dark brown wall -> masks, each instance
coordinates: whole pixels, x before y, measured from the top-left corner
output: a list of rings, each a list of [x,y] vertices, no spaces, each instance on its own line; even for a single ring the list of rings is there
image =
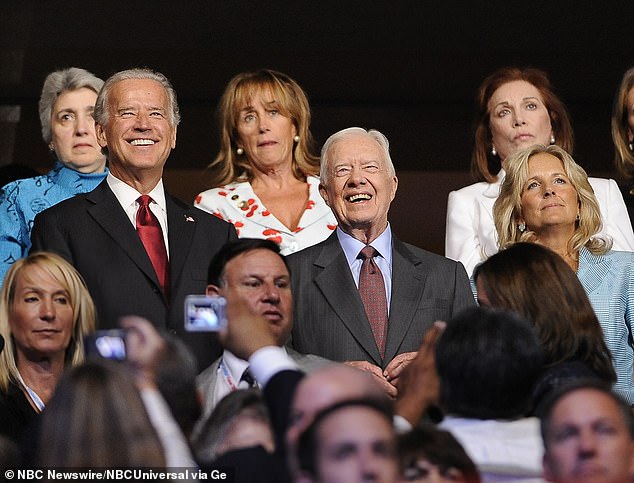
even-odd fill
[[[0,6],[0,163],[21,162],[45,169],[51,164],[39,133],[36,104],[43,79],[50,70],[74,65],[84,67],[103,77],[132,66],[150,66],[171,78],[179,95],[183,118],[176,148],[168,163],[170,189],[191,199],[205,183],[199,176],[216,149],[213,112],[226,81],[237,72],[265,67],[281,70],[295,78],[308,92],[313,110],[313,132],[319,145],[335,130],[355,125],[380,129],[391,140],[393,158],[401,178],[401,189],[393,207],[392,222],[402,238],[441,253],[447,192],[467,183],[474,95],[479,82],[494,69],[507,64],[530,65],[546,69],[570,110],[577,138],[576,159],[594,175],[612,172],[609,120],[613,92],[624,70],[634,63],[634,45],[631,26],[634,12],[633,2],[523,2],[494,0],[489,2],[405,1],[282,1],[256,2],[235,0],[175,1],[3,0]]]

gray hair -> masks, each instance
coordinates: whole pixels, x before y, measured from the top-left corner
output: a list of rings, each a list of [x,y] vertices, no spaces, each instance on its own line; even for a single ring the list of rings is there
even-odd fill
[[[104,81],[85,69],[73,67],[56,71],[49,74],[45,79],[39,101],[39,115],[43,140],[48,144],[52,141],[51,122],[52,108],[58,97],[64,92],[77,90],[83,88],[87,88],[92,90],[98,94],[104,84]]]
[[[390,176],[395,176],[396,172],[389,152],[389,142],[385,135],[374,129],[367,130],[359,127],[351,127],[339,131],[333,134],[327,139],[322,148],[321,153],[320,180],[321,184],[325,185],[327,181],[329,161],[330,162],[329,152],[333,145],[347,137],[360,136],[368,136],[376,141],[384,153],[388,169]]]
[[[116,73],[107,79],[97,98],[93,116],[96,122],[102,126],[106,126],[109,119],[109,113],[107,107],[109,94],[112,86],[119,82],[126,80],[139,79],[147,79],[155,81],[162,85],[167,94],[169,106],[168,107],[170,124],[175,127],[180,123],[180,114],[175,90],[169,80],[161,73],[145,68],[135,68]]]

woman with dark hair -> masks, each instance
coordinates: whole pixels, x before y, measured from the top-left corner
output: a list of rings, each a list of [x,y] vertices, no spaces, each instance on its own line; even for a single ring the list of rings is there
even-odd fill
[[[504,67],[496,71],[485,79],[478,90],[477,99],[477,111],[471,166],[472,171],[478,182],[449,194],[447,212],[445,255],[464,264],[469,275],[477,264],[498,251],[497,239],[492,217],[492,208],[509,167],[509,157],[518,151],[535,144],[559,146],[569,153],[573,152],[573,133],[569,117],[563,102],[557,97],[546,73],[542,70],[531,68]],[[615,181],[598,178],[588,178],[597,198],[603,223],[602,233],[612,237],[615,249],[634,251],[634,235],[623,199]]]
[[[479,304],[509,310],[520,314],[533,325],[544,350],[544,370],[534,392],[533,412],[539,412],[537,408],[545,395],[554,388],[572,379],[598,378],[613,385],[616,381],[616,375],[612,364],[610,352],[605,343],[600,323],[581,283],[576,275],[559,255],[543,246],[533,243],[517,243],[494,255],[476,267],[474,274]]]
[[[313,140],[309,128],[311,116],[308,100],[302,88],[288,75],[268,69],[258,71],[238,74],[228,82],[219,104],[218,115],[220,127],[220,150],[209,166],[212,174],[211,189],[200,193],[194,201],[196,206],[234,224],[240,237],[265,238],[278,242],[284,256],[317,243],[328,237],[336,227],[336,220],[319,193],[319,158],[312,153]]]
[[[614,389],[631,404],[634,404],[634,344],[632,336],[634,321],[634,253],[610,250],[610,241],[599,235],[601,220],[599,205],[585,172],[568,153],[558,147],[536,145],[516,153],[509,160],[508,171],[492,210],[501,250],[519,242],[537,243],[554,251],[577,275],[587,295],[602,328],[605,342],[611,353],[617,379]]]

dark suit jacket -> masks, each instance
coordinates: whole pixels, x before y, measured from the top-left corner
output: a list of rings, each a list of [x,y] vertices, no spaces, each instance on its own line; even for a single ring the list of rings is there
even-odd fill
[[[335,232],[328,239],[314,246],[302,250],[287,257],[291,273],[295,310],[291,345],[297,351],[321,356],[335,361],[356,360],[366,360],[383,368],[398,354],[418,350],[424,334],[435,320],[447,320],[462,309],[475,304],[467,275],[462,264],[404,243],[393,237],[392,292],[384,361],[382,360],[344,253]]]
[[[184,299],[187,294],[204,294],[207,283],[207,270],[212,257],[224,243],[237,237],[232,225],[166,194],[170,272],[170,301],[164,301],[156,274],[136,231],[105,179],[95,190],[64,201],[36,215],[32,235],[32,251],[47,250],[59,253],[71,262],[83,276],[97,307],[99,328],[117,327],[119,316],[133,314],[147,318],[157,326],[179,336],[189,345],[198,360],[199,368],[204,368],[220,355],[221,351],[214,334],[185,332],[183,327]]]

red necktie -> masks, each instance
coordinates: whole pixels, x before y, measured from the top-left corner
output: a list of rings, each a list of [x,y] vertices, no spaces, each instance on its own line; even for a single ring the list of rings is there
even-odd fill
[[[154,200],[148,195],[142,195],[137,200],[139,206],[136,217],[136,228],[140,238],[151,261],[158,278],[165,300],[169,300],[169,264],[164,240],[161,227],[157,218],[150,209],[149,204]]]
[[[387,302],[383,277],[379,268],[373,259],[378,253],[372,246],[366,246],[357,256],[363,260],[359,280],[359,293],[365,308],[366,314],[371,326],[377,346],[382,358],[384,356],[388,317],[387,306]]]

